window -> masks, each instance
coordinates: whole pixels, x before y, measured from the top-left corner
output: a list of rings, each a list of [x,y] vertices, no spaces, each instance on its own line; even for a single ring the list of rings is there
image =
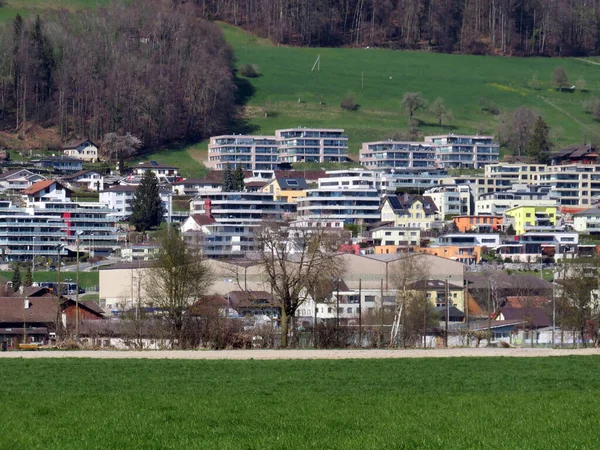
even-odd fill
[[[391,236],[391,232],[390,231],[386,231],[385,234],[385,236]]]
[[[525,217],[526,215],[526,218],[530,218],[531,217],[531,213],[526,213]]]
[[[351,314],[353,312],[353,308],[349,307],[347,309],[347,313]]]
[[[367,302],[375,302],[375,296],[373,295],[367,295],[364,297],[364,301]]]
[[[326,312],[331,313],[332,312],[332,308],[330,307],[328,307],[328,311]]]

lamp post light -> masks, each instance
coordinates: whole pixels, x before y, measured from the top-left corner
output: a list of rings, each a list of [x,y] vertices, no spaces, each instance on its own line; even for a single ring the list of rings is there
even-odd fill
[[[35,244],[36,238],[34,235],[32,238],[32,274],[34,273],[35,269]]]

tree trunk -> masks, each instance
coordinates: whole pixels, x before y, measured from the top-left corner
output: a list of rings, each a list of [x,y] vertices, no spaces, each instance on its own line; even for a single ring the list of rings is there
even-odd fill
[[[288,344],[288,331],[289,325],[287,313],[284,308],[282,308],[281,315],[281,320],[280,324],[281,332],[281,347],[283,348],[287,348]]]

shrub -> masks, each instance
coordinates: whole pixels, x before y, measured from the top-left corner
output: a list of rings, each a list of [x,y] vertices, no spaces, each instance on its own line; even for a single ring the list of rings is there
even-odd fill
[[[600,99],[598,98],[591,98],[585,101],[583,106],[585,111],[591,115],[595,120],[600,121]]]
[[[347,110],[352,111],[356,110],[357,106],[355,100],[355,95],[352,93],[348,93],[345,98],[342,99],[340,103],[340,107]]]
[[[255,78],[260,76],[260,70],[258,66],[256,65],[244,64],[240,66],[239,71],[242,76],[249,78]]]

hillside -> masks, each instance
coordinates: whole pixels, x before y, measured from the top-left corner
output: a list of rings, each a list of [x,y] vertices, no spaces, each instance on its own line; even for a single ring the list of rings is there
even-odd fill
[[[302,126],[342,127],[346,129],[350,139],[350,154],[356,156],[362,142],[387,138],[396,133],[407,132],[407,118],[400,105],[405,92],[419,92],[431,103],[438,97],[442,97],[455,119],[442,130],[427,108],[416,113],[419,136],[444,132],[465,133],[496,133],[500,117],[480,110],[480,98],[485,98],[497,105],[501,112],[508,112],[522,105],[535,109],[545,118],[551,128],[551,137],[557,147],[580,143],[585,139],[600,142],[600,124],[583,111],[582,104],[588,98],[600,95],[600,58],[519,58],[460,55],[376,49],[304,48],[279,46],[230,25],[220,24],[227,40],[233,47],[238,65],[251,64],[258,66],[261,75],[256,78],[240,78],[238,85],[240,93],[246,97],[243,128],[231,131],[268,134],[279,128]],[[182,165],[187,176],[199,176],[205,171],[200,162],[206,157],[206,141],[187,148],[171,149],[143,157]],[[565,68],[571,84],[580,78],[586,81],[586,91],[559,92],[552,88],[552,71],[559,65]],[[70,0],[47,2],[9,0],[12,4],[68,4],[72,7],[103,3],[98,1]],[[340,101],[349,92],[354,92],[359,108],[355,111],[346,111],[340,108]],[[535,74],[539,82],[539,89],[529,88],[529,82]],[[320,54],[320,70],[311,70]]]

